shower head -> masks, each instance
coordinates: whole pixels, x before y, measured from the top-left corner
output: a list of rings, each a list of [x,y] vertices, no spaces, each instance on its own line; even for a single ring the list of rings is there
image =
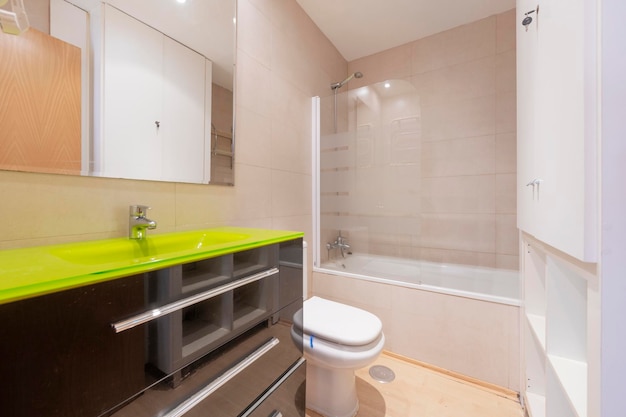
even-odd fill
[[[353,78],[360,78],[364,77],[362,73],[357,71],[347,77],[347,78],[340,82],[333,83],[331,84],[331,88],[332,90],[336,90],[340,88]]]

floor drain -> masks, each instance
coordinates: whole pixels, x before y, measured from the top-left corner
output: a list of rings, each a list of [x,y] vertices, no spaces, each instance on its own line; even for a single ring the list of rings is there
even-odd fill
[[[385,366],[379,365],[375,365],[370,368],[369,371],[370,376],[375,380],[382,383],[387,383],[393,381],[395,378],[395,373],[389,368]]]

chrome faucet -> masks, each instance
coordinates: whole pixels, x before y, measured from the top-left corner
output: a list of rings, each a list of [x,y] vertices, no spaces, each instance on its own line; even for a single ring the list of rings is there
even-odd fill
[[[342,257],[345,258],[345,253],[348,252],[351,247],[350,246],[345,238],[341,236],[341,232],[339,232],[339,234],[335,242],[331,243],[326,243],[326,247],[329,252],[332,249],[339,248],[341,253]]]
[[[130,217],[129,222],[129,239],[142,239],[146,237],[146,229],[156,229],[157,225],[156,222],[145,217],[147,211],[151,207],[140,205],[131,205],[129,208]]]

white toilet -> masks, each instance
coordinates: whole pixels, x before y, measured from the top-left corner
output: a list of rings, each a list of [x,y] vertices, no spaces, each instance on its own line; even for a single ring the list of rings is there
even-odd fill
[[[304,343],[304,355],[307,360],[306,393],[306,407],[327,417],[352,417],[357,413],[359,406],[356,390],[355,370],[371,364],[382,351],[385,340],[380,319],[367,311],[318,297],[312,297],[304,302],[304,315],[301,310],[295,314],[291,331],[294,343]]]

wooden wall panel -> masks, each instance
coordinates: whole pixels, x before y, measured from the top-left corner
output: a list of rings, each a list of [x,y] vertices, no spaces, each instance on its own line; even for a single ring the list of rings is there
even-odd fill
[[[20,36],[11,35],[0,32],[0,169],[54,173],[79,174],[81,165],[81,52],[78,48],[31,28]]]

